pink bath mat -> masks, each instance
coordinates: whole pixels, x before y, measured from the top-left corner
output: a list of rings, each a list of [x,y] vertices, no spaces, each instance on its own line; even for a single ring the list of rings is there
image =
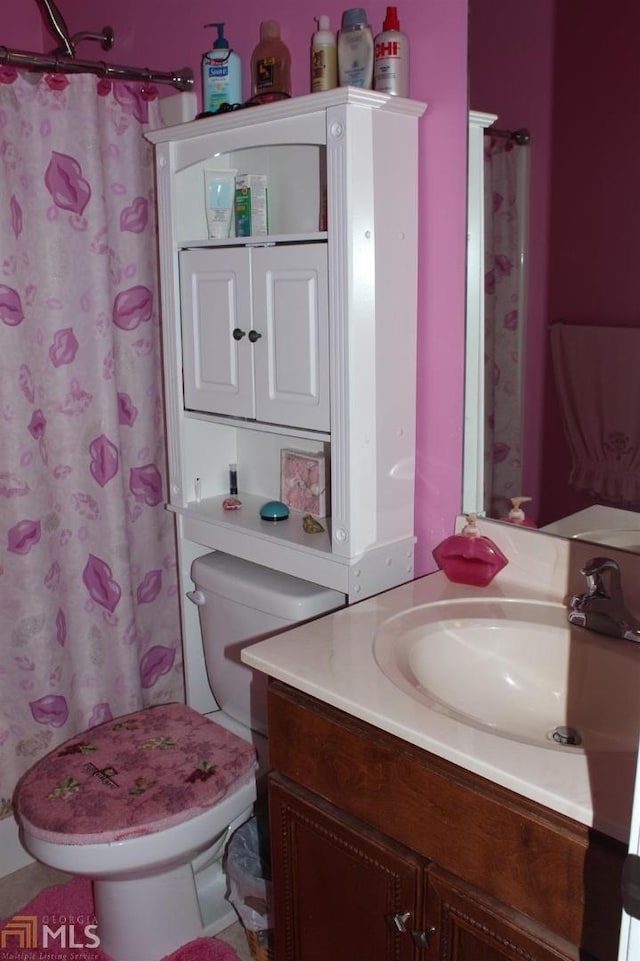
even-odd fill
[[[112,961],[96,944],[94,907],[90,880],[77,878],[64,884],[52,886],[44,890],[30,903],[0,924],[0,961],[100,961]],[[217,939],[203,937],[192,941],[166,956],[162,961],[238,961],[237,954],[229,945]],[[56,933],[63,925],[63,932],[55,940],[44,933],[44,925]]]

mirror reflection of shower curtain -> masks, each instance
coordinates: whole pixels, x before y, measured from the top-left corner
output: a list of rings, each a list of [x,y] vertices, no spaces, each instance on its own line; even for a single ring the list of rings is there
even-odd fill
[[[485,139],[485,496],[484,508],[488,516],[501,517],[509,511],[511,498],[521,495],[522,471],[523,388],[523,357],[526,322],[526,248],[529,184],[529,145],[519,145],[512,139],[487,135]]]

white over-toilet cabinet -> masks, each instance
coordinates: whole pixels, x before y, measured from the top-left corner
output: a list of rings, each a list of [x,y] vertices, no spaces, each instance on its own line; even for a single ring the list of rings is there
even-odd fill
[[[177,513],[180,573],[185,632],[198,631],[196,610],[183,597],[192,587],[189,572],[192,559],[214,548],[339,591],[356,601],[413,577],[416,371],[418,122],[425,104],[353,88],[341,88],[149,132],[156,151],[165,390],[169,460],[169,509]],[[208,238],[203,170],[207,167],[268,176],[269,236],[212,240]],[[305,533],[300,512],[279,523],[260,520],[259,509],[265,501],[280,498],[281,449],[325,454],[329,516],[321,520],[325,533]],[[241,510],[227,513],[222,505],[229,492],[229,463],[237,463]]]

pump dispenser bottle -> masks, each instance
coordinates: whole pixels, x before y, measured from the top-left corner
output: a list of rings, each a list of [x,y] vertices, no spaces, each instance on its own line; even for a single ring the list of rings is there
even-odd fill
[[[289,50],[280,37],[280,26],[278,21],[269,20],[261,23],[260,32],[260,40],[253,52],[251,63],[252,85],[252,98],[258,102],[267,102],[285,98],[291,96],[290,63],[291,63]]]
[[[396,6],[388,6],[382,32],[375,37],[374,70],[374,89],[396,96],[409,97],[409,40],[407,35],[401,31]]]
[[[311,91],[316,92],[334,89],[337,85],[337,51],[335,34],[330,30],[330,20],[328,15],[321,15],[316,18],[318,29],[312,37],[311,50]]]
[[[460,533],[448,537],[433,550],[434,559],[449,580],[456,583],[480,587],[488,586],[496,575],[507,565],[508,559],[493,541],[480,533],[477,524],[477,516],[469,513],[465,526]]]
[[[373,55],[374,51],[372,30],[367,21],[367,16],[364,8],[350,8],[343,13],[342,24],[338,37],[338,74],[340,86],[353,86],[371,89],[373,81]]]
[[[532,501],[531,498],[526,496],[511,497],[511,509],[508,514],[500,519],[516,525],[534,528],[538,526],[527,516],[522,508],[522,504]]]
[[[224,36],[224,23],[205,24],[205,28],[214,27],[219,31],[212,50],[204,54],[202,61],[203,79],[203,112],[217,112],[224,103],[231,104],[242,103],[242,74],[240,56],[229,48],[229,42]]]

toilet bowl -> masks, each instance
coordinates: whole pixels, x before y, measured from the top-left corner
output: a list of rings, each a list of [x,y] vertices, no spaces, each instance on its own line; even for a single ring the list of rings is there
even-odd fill
[[[143,710],[102,724],[70,739],[36,764],[19,782],[14,800],[23,845],[38,861],[70,874],[92,878],[100,948],[117,961],[155,961],[205,933],[196,887],[197,857],[210,862],[232,833],[250,814],[255,797],[255,750],[248,742],[182,704],[171,704]],[[225,880],[219,867],[221,889]]]
[[[230,834],[250,816],[257,795],[256,770],[268,769],[265,681],[240,662],[240,648],[268,634],[344,605],[344,595],[215,551],[193,562],[192,575],[197,589],[188,595],[198,604],[206,666],[212,692],[220,709],[205,717],[188,706],[175,704],[152,707],[116,719],[77,735],[49,753],[24,775],[15,791],[14,806],[23,845],[36,860],[67,873],[92,879],[100,947],[116,961],[157,961],[198,936],[212,936],[236,920],[235,911],[227,900],[227,882],[221,863]]]

